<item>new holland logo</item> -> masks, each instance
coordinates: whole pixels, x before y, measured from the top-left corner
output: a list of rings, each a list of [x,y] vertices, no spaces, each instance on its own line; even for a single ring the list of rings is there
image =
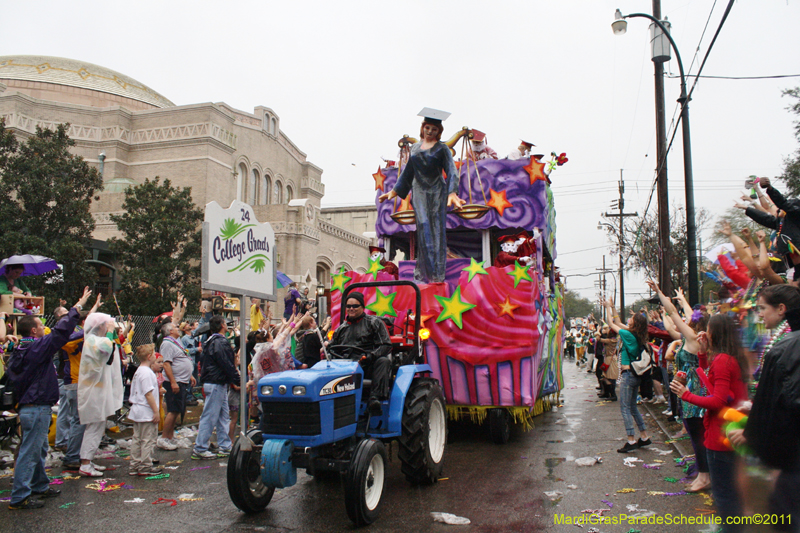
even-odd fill
[[[332,380],[324,385],[321,390],[320,395],[321,396],[341,393],[355,390],[359,384],[360,380],[358,374],[353,374]]]

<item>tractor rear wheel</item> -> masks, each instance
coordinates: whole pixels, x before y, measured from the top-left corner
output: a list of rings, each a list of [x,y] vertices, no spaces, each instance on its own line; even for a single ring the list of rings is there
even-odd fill
[[[249,451],[240,450],[241,439],[237,439],[228,458],[227,475],[227,481],[229,496],[237,508],[249,514],[261,512],[267,507],[273,495],[275,488],[264,484],[262,480],[260,462],[260,448]],[[258,429],[248,431],[247,435],[256,446],[261,445],[263,436]]]
[[[382,494],[385,487],[387,455],[383,443],[374,439],[364,439],[358,444],[351,460],[350,466],[345,479],[345,503],[348,516],[357,527],[371,524],[378,518]]]
[[[447,421],[444,395],[437,380],[429,378],[419,378],[414,380],[407,394],[402,420],[402,434],[399,440],[398,456],[402,464],[401,470],[410,483],[425,485],[435,483],[441,475],[447,437]]]
[[[511,428],[510,418],[507,409],[493,409],[489,410],[489,428],[492,441],[496,444],[507,444],[510,438]]]

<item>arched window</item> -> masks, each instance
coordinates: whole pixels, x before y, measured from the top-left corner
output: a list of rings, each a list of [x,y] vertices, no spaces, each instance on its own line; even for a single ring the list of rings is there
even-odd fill
[[[290,201],[294,199],[293,196],[293,189],[291,185],[287,185],[286,199],[287,203]]]
[[[246,198],[246,181],[248,178],[248,172],[245,163],[240,163],[239,166],[237,189],[240,193],[236,195],[240,200]]]
[[[247,187],[247,203],[252,206],[256,205],[259,179],[259,173],[257,169],[253,169],[250,175]]]
[[[324,287],[328,287],[330,283],[330,268],[327,264],[323,263],[317,263],[316,270],[316,277],[318,284]]]
[[[272,188],[271,179],[269,175],[265,174],[261,182],[261,186],[262,188],[260,198],[262,205],[267,205],[271,203],[271,198]]]
[[[275,181],[274,194],[275,204],[283,204],[283,185],[280,180]]]
[[[277,135],[277,122],[275,118],[273,117],[271,120],[271,132],[273,135]]]

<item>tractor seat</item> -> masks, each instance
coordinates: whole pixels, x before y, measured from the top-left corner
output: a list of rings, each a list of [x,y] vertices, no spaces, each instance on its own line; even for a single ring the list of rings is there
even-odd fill
[[[372,380],[370,379],[363,379],[362,382],[362,399],[365,399],[369,397],[371,390]]]

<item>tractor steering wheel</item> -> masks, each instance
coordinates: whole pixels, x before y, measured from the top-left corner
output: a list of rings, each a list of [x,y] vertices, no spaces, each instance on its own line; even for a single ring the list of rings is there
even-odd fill
[[[369,358],[371,353],[357,346],[347,345],[339,345],[329,345],[327,348],[332,358],[337,359],[354,359],[354,356],[360,360],[363,356]]]

